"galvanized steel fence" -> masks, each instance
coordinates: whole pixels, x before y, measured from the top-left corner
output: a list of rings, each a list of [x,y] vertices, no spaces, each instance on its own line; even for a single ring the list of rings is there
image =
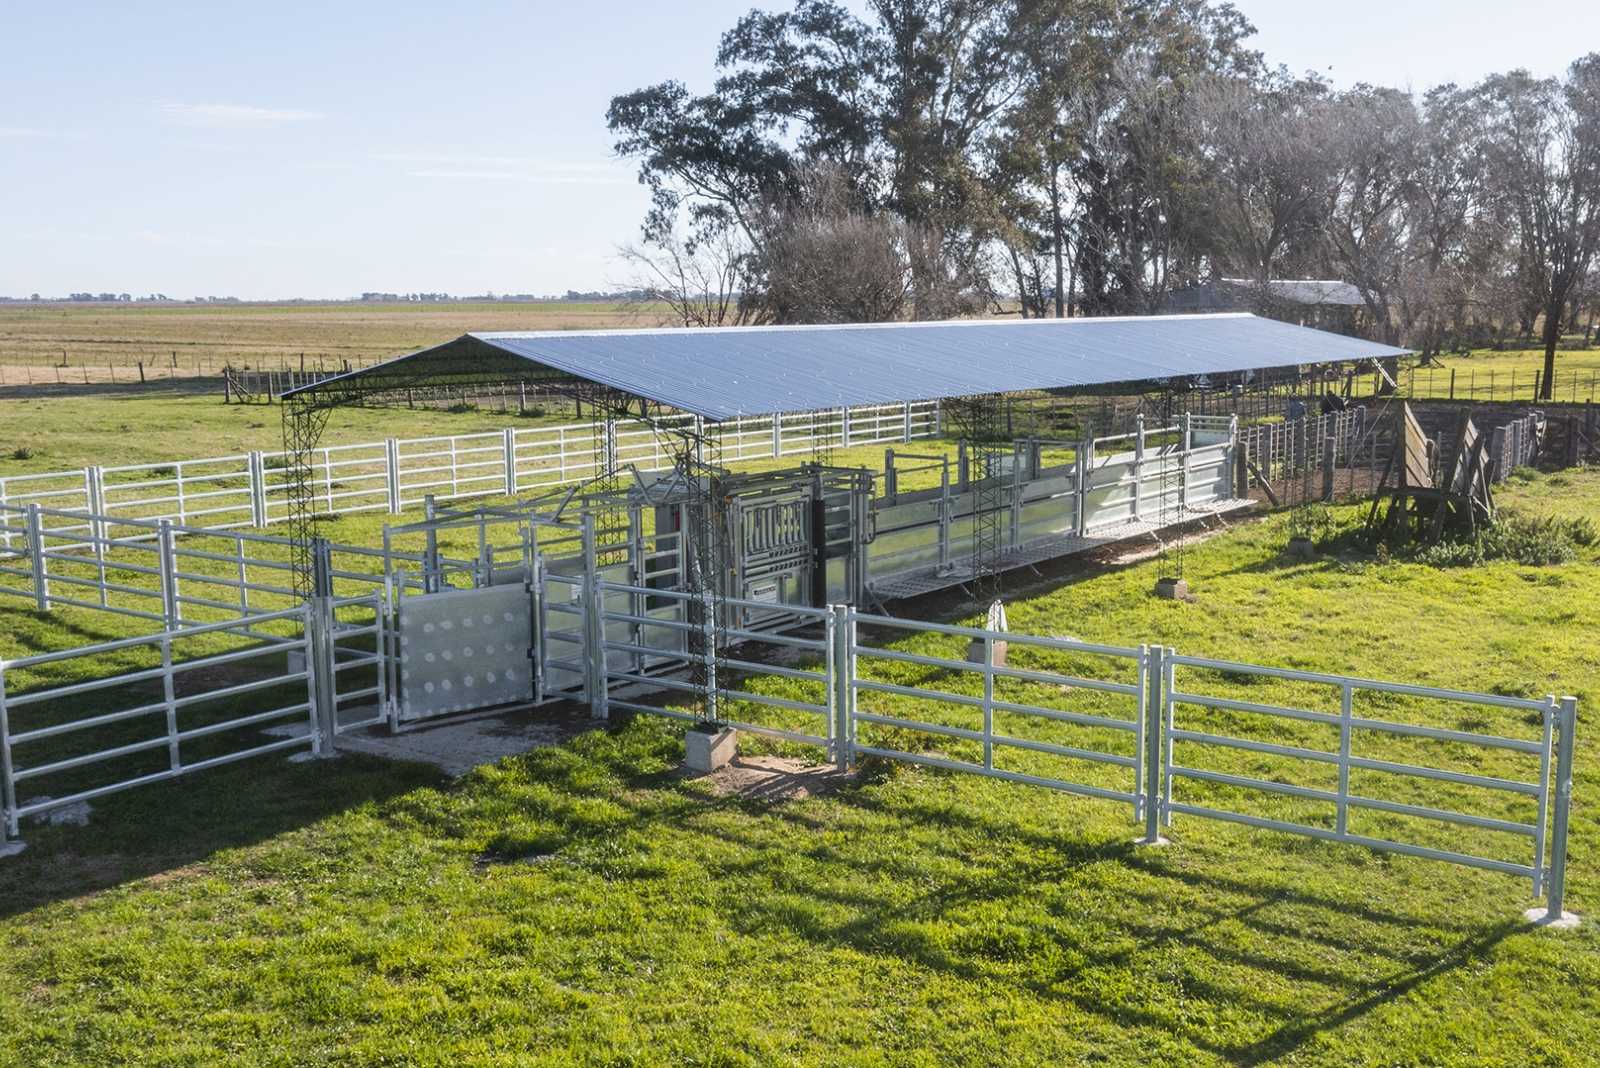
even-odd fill
[[[692,622],[665,622],[609,606],[596,614],[598,622],[671,629],[699,639],[675,657],[681,667],[697,667],[703,683],[645,673],[627,666],[639,658],[663,656],[659,643],[604,638],[605,665],[584,681],[583,695],[600,718],[617,709],[684,720],[715,722],[766,737],[823,747],[843,769],[865,756],[925,765],[1125,804],[1153,843],[1176,816],[1208,819],[1528,878],[1551,920],[1563,911],[1577,708],[1574,697],[1521,698],[1188,656],[1158,645],[1130,647],[892,618],[841,606],[805,612],[801,633],[754,634]],[[582,601],[658,597],[658,590],[599,582],[573,596],[572,611],[587,613]],[[770,650],[729,653],[731,641],[764,642]]]
[[[440,501],[526,493],[588,479],[609,469],[637,466],[641,471],[670,468],[673,457],[650,426],[639,422],[611,421],[507,429],[482,433],[319,447],[312,454],[310,486],[317,512],[332,515],[378,511],[397,514],[431,496]],[[290,485],[284,452],[256,451],[225,456],[129,465],[98,465],[47,473],[0,475],[0,506],[25,507],[32,503],[51,510],[91,512],[116,519],[163,520],[212,528],[265,527],[288,518]],[[909,441],[941,433],[941,414],[935,401],[744,418],[706,425],[690,415],[659,420],[669,430],[676,424],[695,429],[720,443],[722,460],[733,461],[807,454],[814,449]],[[0,528],[0,548],[15,548],[18,532]]]

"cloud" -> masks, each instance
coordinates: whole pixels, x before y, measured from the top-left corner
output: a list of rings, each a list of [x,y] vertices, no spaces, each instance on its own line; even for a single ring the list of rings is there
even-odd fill
[[[0,126],[0,138],[41,138],[54,136],[51,132],[36,128],[15,126]]]
[[[199,104],[165,103],[160,105],[160,113],[169,122],[182,126],[234,129],[257,129],[317,120],[324,117],[321,113],[299,109],[271,108],[229,104]]]

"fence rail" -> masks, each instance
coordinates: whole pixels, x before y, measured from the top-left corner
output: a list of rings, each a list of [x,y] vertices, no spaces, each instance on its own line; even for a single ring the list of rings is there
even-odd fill
[[[671,466],[672,455],[648,424],[622,421],[502,429],[493,432],[320,447],[312,453],[309,481],[316,510],[331,516],[381,510],[395,515],[430,495],[440,500],[515,495],[588,479],[612,466],[661,471]],[[223,528],[265,527],[288,518],[291,486],[284,452],[260,452],[130,465],[98,465],[46,473],[0,475],[0,506],[39,505],[53,510],[91,512],[115,518]],[[675,417],[684,427],[695,427],[720,443],[723,460],[733,461],[807,454],[815,448],[909,441],[940,434],[942,427],[938,402],[921,402],[747,418],[700,425],[693,416]],[[14,548],[17,532],[0,528],[0,549]]]
[[[749,634],[723,628],[677,658],[705,682],[645,675],[609,660],[655,653],[645,642],[605,642],[607,661],[583,691],[597,717],[618,709],[691,721],[711,719],[725,726],[825,748],[840,767],[874,756],[1127,804],[1153,843],[1179,814],[1528,878],[1548,920],[1563,917],[1577,702],[1572,697],[1529,699],[1188,656],[1158,645],[1124,647],[871,615],[844,604],[805,615],[819,636]],[[1281,704],[1236,695],[1242,679],[1331,693],[1332,710],[1313,700]],[[727,711],[743,702],[824,723],[822,731],[734,719]],[[768,663],[750,651],[731,658],[727,643],[747,639],[804,652],[810,663]],[[568,606],[580,616],[615,592],[651,597],[661,591],[599,582]],[[680,708],[610,694],[620,686],[664,691]],[[604,608],[599,617],[700,632],[702,624],[654,621]],[[815,695],[801,699],[767,693],[770,679],[799,680]],[[1501,734],[1479,724],[1484,709],[1509,712]],[[1368,748],[1373,741],[1410,746],[1409,756]],[[1394,711],[1411,701],[1413,716]],[[1524,715],[1535,723],[1518,735]]]
[[[315,702],[315,659],[308,655],[308,607],[254,616],[253,625],[281,624],[290,631],[286,637],[242,643],[233,640],[239,628],[229,621],[0,662],[0,768],[6,836],[16,838],[21,818],[251,757],[302,747],[319,752]],[[86,680],[44,686],[17,685],[43,669],[90,674]],[[141,652],[157,660],[155,666],[106,672],[107,663]],[[266,725],[303,722],[306,730],[262,742],[255,732]],[[48,783],[49,794],[26,800],[19,799],[18,783]],[[229,640],[222,652],[205,647],[207,638]],[[176,648],[197,648],[198,655],[182,656]],[[228,736],[248,729],[249,737]],[[288,657],[298,652],[299,668]]]

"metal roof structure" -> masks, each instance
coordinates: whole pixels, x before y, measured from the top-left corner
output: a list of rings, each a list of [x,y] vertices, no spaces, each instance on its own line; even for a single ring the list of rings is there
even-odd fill
[[[1321,305],[1355,307],[1364,307],[1366,302],[1359,288],[1352,283],[1339,280],[1293,279],[1268,280],[1267,287],[1272,297],[1298,304],[1316,306]],[[1226,283],[1249,289],[1255,284],[1247,279],[1224,279]]]
[[[467,381],[519,381],[556,386],[576,380],[717,421],[747,416],[1046,389],[1083,388],[1400,356],[1407,350],[1250,315],[1234,314],[1015,320],[973,320],[843,325],[471,333],[447,343],[291,391],[307,401],[326,395]]]

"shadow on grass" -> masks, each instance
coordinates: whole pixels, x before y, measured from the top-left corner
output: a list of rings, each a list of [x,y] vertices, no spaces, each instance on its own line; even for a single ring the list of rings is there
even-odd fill
[[[988,783],[1018,800],[1000,806],[985,792],[958,794],[969,781],[952,773],[920,772],[911,783],[882,771],[820,798],[791,803],[717,794],[680,774],[681,740],[657,725],[620,722],[470,775],[448,789],[429,768],[347,756],[332,764],[248,763],[206,775],[205,782],[158,785],[104,800],[90,826],[33,829],[28,853],[0,864],[0,916],[194,864],[221,850],[247,846],[353,808],[373,803],[379,822],[461,845],[460,864],[494,865],[554,859],[606,882],[609,894],[666,893],[667,855],[699,866],[714,886],[719,921],[745,937],[772,933],[843,957],[902,962],[920,970],[1065,1008],[1117,1032],[1130,1049],[1171,1038],[1204,1055],[1247,1067],[1284,1059],[1450,973],[1479,964],[1518,923],[1473,923],[1429,912],[1427,902],[1374,907],[1359,880],[1306,886],[1306,872],[1240,864],[1214,869],[1215,851],[1153,850],[1133,846],[1134,826],[1095,802],[1073,799],[1040,815],[1061,800],[1028,787]],[[520,814],[544,821],[521,839],[506,827]],[[1244,850],[1272,854],[1274,843],[1250,839]]]
[[[629,833],[687,835],[704,845],[688,847],[716,883],[728,888],[722,921],[746,936],[778,931],[825,949],[901,961],[981,986],[1004,985],[1044,1002],[1061,1002],[1114,1028],[1161,1033],[1232,1064],[1254,1066],[1288,1057],[1449,973],[1481,963],[1504,938],[1526,928],[1510,919],[1478,923],[1437,915],[1423,902],[1376,908],[1355,886],[1303,886],[1292,873],[1195,870],[1176,854],[1133,846],[1133,825],[1108,831],[1110,821],[1096,817],[1076,833],[1057,834],[1026,822],[1026,805],[986,810],[951,800],[930,781],[928,797],[885,797],[867,780],[813,801],[782,805],[697,793],[669,769],[640,772],[629,760],[591,751],[618,790],[597,785],[591,767],[537,753],[527,758],[530,778],[581,798],[605,797],[628,813],[599,827],[570,822],[544,848],[581,864],[604,848],[607,881],[657,879],[658,865],[618,860]],[[821,835],[842,823],[863,832],[861,842]],[[867,845],[872,831],[894,835],[893,849]]]
[[[88,825],[52,825],[36,820],[24,820],[21,833],[27,848],[19,855],[0,860],[0,918],[193,865],[222,850],[249,846],[365,804],[380,803],[411,790],[441,783],[443,774],[430,767],[347,754],[334,761],[290,762],[281,756],[270,756],[198,772],[194,776],[140,787],[94,800]]]

